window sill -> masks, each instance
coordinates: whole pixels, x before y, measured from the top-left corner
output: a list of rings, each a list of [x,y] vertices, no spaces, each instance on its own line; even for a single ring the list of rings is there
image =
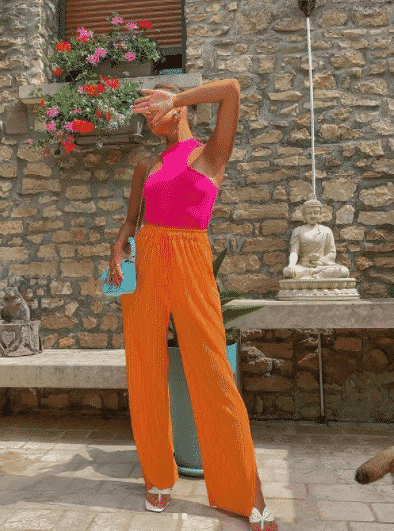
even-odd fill
[[[202,84],[202,74],[199,72],[197,73],[176,74],[170,75],[163,75],[144,77],[128,78],[124,81],[138,82],[142,83],[141,88],[148,89],[152,89],[155,84],[173,84],[185,89],[186,89],[198,86]],[[40,102],[40,98],[33,97],[29,95],[40,87],[43,91],[45,95],[54,95],[62,85],[70,84],[68,83],[49,83],[51,84],[37,85],[24,85],[19,87],[19,97],[21,101],[27,105],[37,104]]]

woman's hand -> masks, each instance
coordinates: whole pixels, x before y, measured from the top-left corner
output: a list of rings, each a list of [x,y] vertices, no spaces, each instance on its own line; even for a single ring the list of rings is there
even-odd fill
[[[123,277],[120,265],[123,259],[127,259],[129,255],[123,251],[116,250],[112,248],[110,261],[109,272],[106,281],[108,283],[112,281],[117,288],[123,280]]]
[[[136,99],[133,108],[133,112],[153,117],[152,123],[154,123],[162,116],[175,108],[174,102],[176,94],[162,90],[157,90],[141,89],[141,92],[146,93],[146,96]]]

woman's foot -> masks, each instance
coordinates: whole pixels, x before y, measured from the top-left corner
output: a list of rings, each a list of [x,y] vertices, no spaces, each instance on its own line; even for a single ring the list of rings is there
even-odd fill
[[[170,502],[171,496],[170,497],[171,492],[171,488],[167,489],[163,489],[161,490],[156,487],[154,487],[146,491],[145,500],[145,505],[147,510],[155,512],[161,512],[165,510],[168,506]]]
[[[260,511],[257,508],[253,507],[252,512],[249,518],[250,531],[278,531],[277,523],[275,521],[273,516],[266,507]]]
[[[278,528],[273,516],[268,510],[265,503],[261,487],[261,482],[258,473],[256,475],[256,492],[254,504],[251,515],[250,514],[249,519],[250,531],[278,531]]]

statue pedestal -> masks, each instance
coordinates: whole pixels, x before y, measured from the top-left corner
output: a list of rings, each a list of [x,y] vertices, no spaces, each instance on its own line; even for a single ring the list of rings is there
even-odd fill
[[[279,281],[280,289],[277,295],[277,299],[281,300],[322,301],[335,301],[359,299],[360,296],[356,288],[356,279],[350,278],[326,279],[318,279],[307,278],[303,279],[284,279]]]
[[[30,321],[26,322],[16,320],[9,323],[5,321],[0,320],[0,357],[12,357],[33,355],[42,352],[42,346],[39,334],[40,325],[40,321]]]

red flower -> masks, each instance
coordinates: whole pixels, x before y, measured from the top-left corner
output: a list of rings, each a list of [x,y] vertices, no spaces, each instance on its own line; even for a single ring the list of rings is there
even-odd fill
[[[75,143],[71,141],[66,141],[62,139],[60,141],[66,153],[70,153],[72,151],[77,147]]]
[[[97,109],[96,112],[96,117],[99,118],[101,114],[101,110]]]
[[[74,131],[83,132],[89,133],[93,131],[95,127],[93,123],[83,120],[73,120],[73,129]]]
[[[100,75],[100,77],[103,81],[105,85],[109,86],[114,89],[118,89],[119,85],[119,79],[111,78],[104,77]]]
[[[107,120],[108,121],[110,120],[112,116],[110,112],[109,111],[105,113],[105,117]]]
[[[44,107],[45,103],[45,99],[43,97],[40,101],[39,105],[42,107]]]
[[[71,51],[71,44],[65,41],[57,43],[55,47],[56,51]]]
[[[105,91],[105,87],[103,84],[99,84],[96,86],[91,84],[87,84],[83,86],[82,85],[82,90],[92,96],[97,96],[101,94],[101,93]]]
[[[151,22],[147,20],[143,19],[145,20],[141,20],[138,24],[139,27],[143,29],[151,30],[152,28],[153,27]]]
[[[53,70],[53,74],[56,76],[60,76],[61,75],[64,73],[64,70],[60,68],[57,68]]]
[[[86,36],[79,37],[81,36],[77,36],[74,38],[78,41],[83,42],[87,42],[89,39],[89,37],[85,35]]]

